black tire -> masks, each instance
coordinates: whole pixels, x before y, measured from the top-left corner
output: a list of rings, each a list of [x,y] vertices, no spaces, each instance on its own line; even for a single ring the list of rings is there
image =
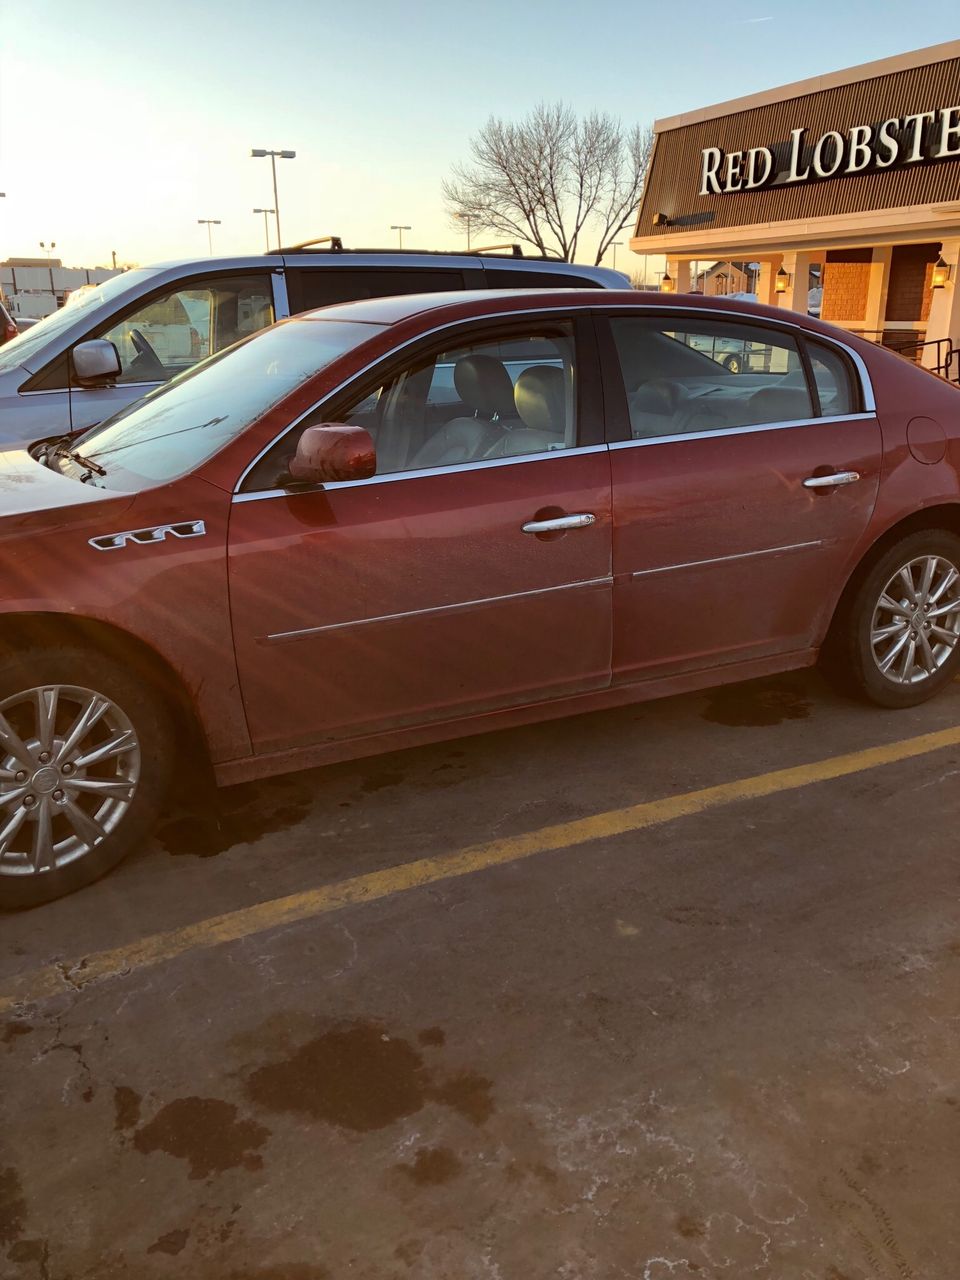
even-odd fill
[[[723,361],[724,366],[731,374],[738,374],[742,372],[743,364],[743,358],[738,355],[728,355]]]
[[[93,650],[65,646],[33,649],[0,655],[0,707],[27,690],[51,685],[91,692],[109,700],[113,709],[131,725],[139,752],[139,773],[125,808],[105,835],[65,864],[27,873],[15,871],[9,859],[6,871],[0,859],[0,909],[19,909],[36,906],[73,892],[97,880],[148,839],[156,823],[168,791],[174,755],[174,727],[171,712],[155,688],[116,661]],[[3,804],[4,788],[9,792],[16,783],[0,780],[0,830],[13,812],[10,804]],[[95,806],[106,801],[79,793],[73,798],[81,805]],[[69,715],[73,708],[60,696],[64,714]],[[16,839],[27,840],[25,821]],[[0,743],[0,764],[7,758],[6,748]],[[18,711],[15,703],[9,713],[14,717]],[[67,779],[61,779],[61,787],[71,786]],[[51,802],[63,793],[57,792],[50,797]]]
[[[926,556],[939,556],[960,570],[960,537],[944,529],[930,529],[908,535],[882,554],[867,572],[836,618],[824,654],[826,670],[836,687],[884,707],[898,709],[919,705],[934,696],[954,678],[960,669],[960,643],[955,644],[952,651],[935,671],[913,683],[901,683],[881,672],[871,641],[874,618],[882,592],[901,568]]]

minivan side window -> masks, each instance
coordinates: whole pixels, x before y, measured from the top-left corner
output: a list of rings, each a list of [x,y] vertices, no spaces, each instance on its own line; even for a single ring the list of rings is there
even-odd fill
[[[465,288],[463,271],[426,268],[390,269],[378,268],[352,268],[326,264],[317,268],[288,268],[286,274],[287,286],[291,315],[330,305],[372,298],[418,293],[459,290]]]
[[[814,417],[814,408],[797,344],[789,334],[759,325],[666,316],[612,317],[610,322],[622,372],[633,439],[640,439],[728,430],[751,425],[804,420]]]
[[[166,381],[211,355],[273,323],[274,315],[270,277],[265,274],[207,279],[179,287],[146,302],[98,335],[114,343],[120,355],[121,367],[120,383],[153,383]]]
[[[590,279],[572,274],[549,271],[541,271],[492,267],[484,264],[484,277],[489,288],[506,289],[597,288],[596,283]]]

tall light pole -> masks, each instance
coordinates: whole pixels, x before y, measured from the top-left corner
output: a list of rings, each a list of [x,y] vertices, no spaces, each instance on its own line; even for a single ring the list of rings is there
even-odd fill
[[[212,256],[212,225],[221,225],[221,220],[217,219],[201,219],[197,219],[198,225],[206,225],[208,233],[208,244],[209,256]]]
[[[391,224],[391,230],[398,230],[399,240],[399,248],[402,252],[402,235],[404,230],[410,231],[413,228],[409,225],[401,224]]]
[[[276,211],[274,208],[254,208],[253,211],[256,215],[262,213],[264,217],[265,244],[266,252],[269,253],[268,215],[275,215]]]
[[[611,242],[611,246],[613,250],[613,269],[616,270],[616,254],[617,248],[622,246],[623,242]]]
[[[278,251],[282,244],[280,226],[279,207],[276,168],[276,158],[291,159],[296,158],[296,152],[292,150],[251,149],[250,156],[256,158],[271,157],[274,198],[274,213],[276,222],[277,238],[277,245]]]
[[[467,235],[467,251],[470,252],[471,248],[471,222],[475,216],[468,213],[455,212],[454,217],[466,223]]]
[[[46,242],[39,242],[41,248],[45,251],[48,261],[50,260],[52,252],[56,247],[56,241],[50,241],[48,246]]]

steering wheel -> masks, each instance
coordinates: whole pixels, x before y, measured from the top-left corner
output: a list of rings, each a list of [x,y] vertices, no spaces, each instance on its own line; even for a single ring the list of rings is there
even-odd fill
[[[131,328],[130,333],[131,340],[136,351],[138,359],[143,362],[143,372],[155,372],[159,378],[166,379],[167,372],[156,352],[141,331],[136,328]]]

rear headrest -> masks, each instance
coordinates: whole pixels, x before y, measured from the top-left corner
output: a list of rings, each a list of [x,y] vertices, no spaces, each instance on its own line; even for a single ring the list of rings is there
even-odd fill
[[[757,390],[748,400],[750,419],[755,422],[770,422],[808,419],[813,415],[809,394],[806,387],[791,387],[781,384]]]
[[[514,398],[511,378],[502,362],[491,356],[475,354],[459,358],[454,368],[454,383],[460,399],[472,409],[487,417],[496,415],[510,417],[514,415]]]
[[[535,366],[525,370],[519,375],[514,390],[514,398],[517,412],[526,426],[534,430],[563,436],[565,432],[565,409],[564,374],[561,369],[551,366]]]

